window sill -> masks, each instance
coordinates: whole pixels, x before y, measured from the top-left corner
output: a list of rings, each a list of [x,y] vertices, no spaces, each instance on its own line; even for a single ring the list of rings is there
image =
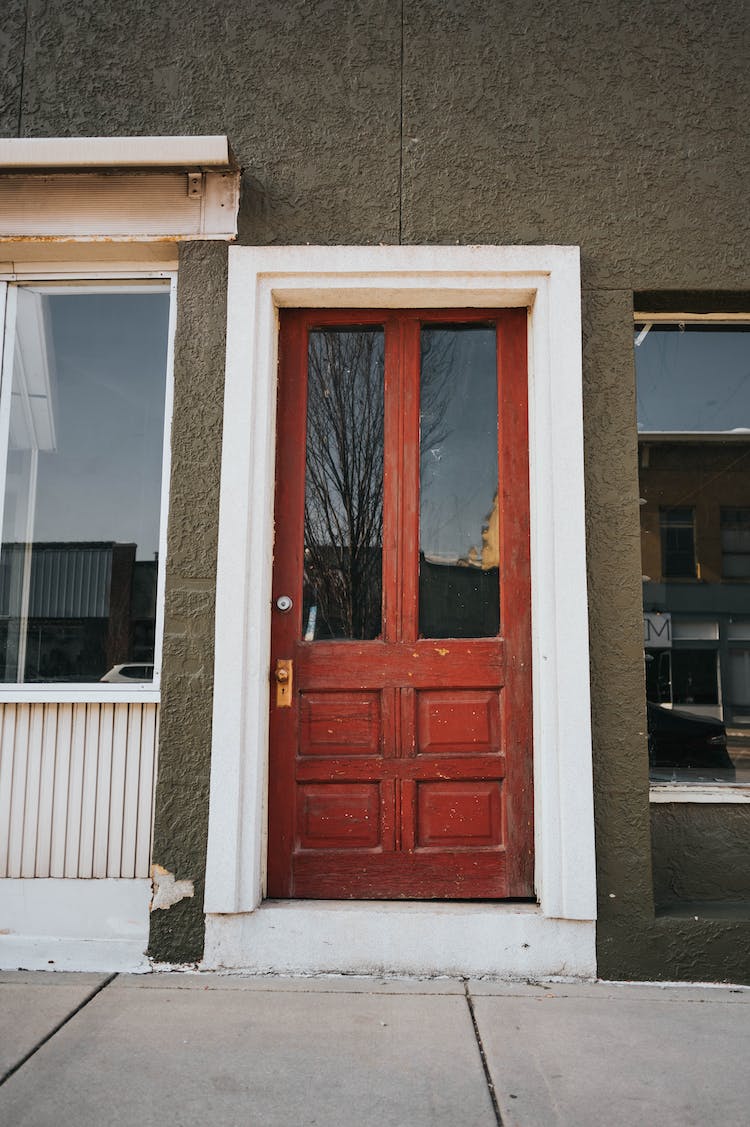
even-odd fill
[[[0,704],[37,703],[160,703],[160,687],[146,683],[134,683],[133,685],[92,683],[77,685],[54,685],[48,684],[30,685],[0,685]]]
[[[745,921],[750,920],[750,903],[746,900],[734,901],[677,901],[657,906],[655,914],[657,920],[682,919],[690,919],[694,921]]]
[[[698,803],[713,804],[732,803],[737,804],[750,803],[750,785],[733,785],[671,784],[651,784],[650,791],[650,803]]]

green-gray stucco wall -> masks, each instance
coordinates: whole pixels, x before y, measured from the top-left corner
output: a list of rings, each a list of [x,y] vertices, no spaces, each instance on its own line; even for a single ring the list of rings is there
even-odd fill
[[[181,900],[168,910],[155,911],[151,918],[150,952],[155,958],[172,962],[199,961],[203,952],[204,918],[202,910],[207,839],[214,645],[214,622],[226,315],[227,247],[221,243],[188,243],[181,246],[178,277],[178,304],[174,364],[174,400],[162,686],[153,862],[194,883],[194,897]]]
[[[747,287],[747,208],[748,8],[745,2],[605,0],[321,0],[131,0],[9,0],[0,29],[0,130],[4,136],[227,133],[245,173],[239,227],[243,243],[561,243],[582,247],[584,319],[585,447],[597,856],[599,891],[598,959],[603,978],[750,979],[750,922],[748,874],[727,884],[722,871],[747,855],[748,822],[742,809],[649,808],[645,730],[632,325],[633,291],[733,291]],[[157,958],[180,962],[200,957],[210,741],[213,616],[223,367],[225,248],[194,245],[181,254],[163,703],[154,860],[196,884],[196,896],[154,916],[150,949]],[[685,904],[716,900],[691,913]],[[653,877],[650,822],[654,821]]]

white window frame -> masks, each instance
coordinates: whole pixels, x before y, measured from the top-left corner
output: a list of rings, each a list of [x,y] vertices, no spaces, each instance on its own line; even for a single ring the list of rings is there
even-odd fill
[[[168,510],[170,475],[171,433],[173,406],[174,341],[176,317],[177,270],[155,270],[153,266],[123,270],[87,268],[85,264],[71,263],[71,269],[44,270],[30,262],[26,271],[18,266],[13,272],[0,273],[0,399],[7,380],[11,380],[13,371],[15,294],[19,288],[39,286],[59,293],[70,288],[70,292],[105,292],[120,283],[125,288],[153,287],[159,281],[170,296],[165,393],[165,420],[162,453],[162,475],[160,497],[159,565],[157,581],[154,668],[153,681],[128,683],[70,683],[0,684],[0,703],[159,703],[164,619]],[[0,451],[0,484],[4,487],[6,452],[3,447]],[[0,520],[5,497],[0,496]]]
[[[217,583],[216,638],[209,830],[205,902],[208,964],[248,965],[238,930],[251,912],[261,928],[275,908],[265,897],[269,684],[278,314],[279,307],[389,308],[524,307],[529,309],[529,394],[536,887],[539,905],[419,905],[420,919],[438,935],[445,919],[455,922],[465,941],[480,918],[492,920],[493,944],[521,933],[537,941],[541,928],[578,921],[586,936],[578,964],[593,972],[596,907],[584,511],[580,283],[579,249],[574,247],[310,247],[234,247],[229,250],[228,324]],[[284,905],[284,921],[301,935],[314,932],[322,903],[297,900]],[[376,935],[384,906],[362,902],[356,909],[364,933]],[[559,939],[561,964],[575,962],[570,929]],[[326,960],[290,955],[289,967],[322,969]],[[415,906],[392,903],[389,918],[401,927]],[[343,937],[351,925],[329,916],[327,926]],[[402,930],[398,966],[410,964]],[[265,960],[259,932],[254,959]],[[277,920],[271,947],[282,941]],[[366,965],[368,955],[351,965]]]

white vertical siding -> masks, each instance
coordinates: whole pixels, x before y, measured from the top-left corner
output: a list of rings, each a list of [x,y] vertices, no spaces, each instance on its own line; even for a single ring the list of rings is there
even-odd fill
[[[68,796],[74,710],[77,706],[70,704],[48,705],[57,718],[55,777],[53,783],[53,795],[50,862],[50,877],[55,878],[64,877],[65,848],[68,807]]]
[[[99,707],[99,725],[98,770],[94,816],[93,855],[92,874],[93,878],[105,878],[108,874],[108,847],[110,831],[110,820],[109,816],[112,773],[114,716],[115,706],[106,702]]]
[[[128,720],[128,711],[121,708],[115,708],[113,720],[113,733],[111,778],[108,827],[107,872],[121,874],[124,802],[126,770]]]
[[[64,862],[62,876],[69,878],[76,878],[79,872],[79,852],[81,832],[83,771],[86,751],[85,738],[85,730],[88,707],[75,706],[73,710],[72,732],[68,782],[67,802],[65,824],[66,829]]]
[[[52,844],[53,809],[59,718],[59,705],[43,705],[41,712],[43,726],[42,749],[42,760],[36,841],[36,876],[47,879],[50,875],[50,869]],[[0,745],[0,756],[3,751]]]
[[[36,876],[37,828],[39,821],[39,805],[41,778],[41,765],[43,745],[43,710],[37,709],[32,711],[29,717],[27,766],[24,805],[23,838],[21,848],[21,877],[32,877]]]
[[[143,753],[145,748],[156,748],[158,719],[157,707],[143,710],[141,718],[141,745],[139,787],[136,806],[139,811],[146,807],[151,808],[155,781],[155,755]],[[149,873],[151,856],[151,821],[145,822],[140,816],[136,822],[135,876]]]
[[[12,781],[13,777],[13,757],[10,753],[7,757],[0,755],[0,874],[4,874],[8,866],[10,847]],[[0,720],[0,749],[5,746],[12,746],[14,723],[15,718],[13,706],[6,706],[3,710]]]
[[[146,878],[149,874],[158,724],[158,704],[108,704],[18,703],[0,705],[0,877]]]
[[[29,710],[16,706],[14,710],[14,752],[12,768],[9,847],[8,852],[9,875],[21,876],[21,859],[26,791],[26,778],[29,744]]]

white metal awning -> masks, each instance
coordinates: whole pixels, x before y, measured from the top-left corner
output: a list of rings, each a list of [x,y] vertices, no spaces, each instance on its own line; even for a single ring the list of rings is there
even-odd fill
[[[0,139],[0,241],[141,241],[207,239],[232,240],[236,237],[240,171],[226,136],[167,136],[151,137]]]
[[[26,138],[0,139],[0,172],[20,170],[159,169],[236,169],[237,165],[227,137],[222,135],[207,136],[152,136],[45,138]]]

